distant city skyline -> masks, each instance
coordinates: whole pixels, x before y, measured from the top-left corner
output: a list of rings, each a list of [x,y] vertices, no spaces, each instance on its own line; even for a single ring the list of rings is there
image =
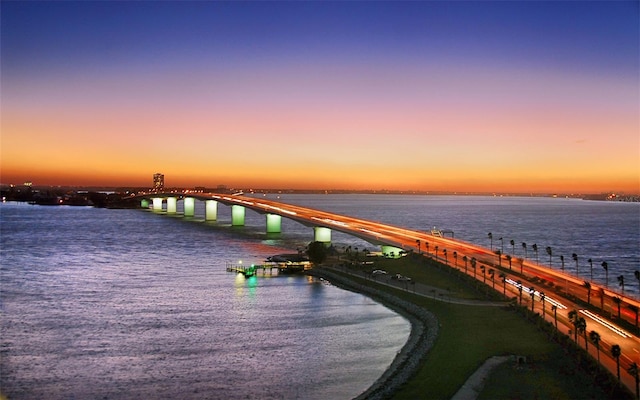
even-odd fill
[[[152,174],[161,171],[168,187],[249,187],[264,188],[547,193],[640,192],[640,22],[638,2],[200,2],[1,2],[2,93],[0,183],[73,186],[150,187]]]

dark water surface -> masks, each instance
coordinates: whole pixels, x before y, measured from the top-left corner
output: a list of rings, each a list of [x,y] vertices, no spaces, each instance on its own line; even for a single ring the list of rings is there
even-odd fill
[[[10,399],[169,398],[260,399],[307,398],[311,399],[352,398],[366,389],[383,373],[408,338],[410,327],[408,321],[366,297],[299,276],[245,278],[225,271],[225,263],[241,259],[248,263],[287,250],[220,229],[141,211],[62,207],[43,207],[9,203],[1,205],[1,299],[0,388]]]

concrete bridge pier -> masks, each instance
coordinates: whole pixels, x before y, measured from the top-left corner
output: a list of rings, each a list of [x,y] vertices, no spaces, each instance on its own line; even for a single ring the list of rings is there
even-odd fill
[[[238,205],[232,205],[231,210],[232,222],[232,226],[244,226],[245,222],[245,207]]]
[[[191,197],[185,197],[183,201],[184,205],[184,217],[194,217],[195,213],[195,198]]]
[[[175,197],[168,197],[167,200],[167,211],[166,209],[167,214],[176,214],[177,210],[177,198]]]
[[[280,215],[272,214],[266,214],[266,232],[269,233],[281,233],[281,221],[282,217]]]
[[[217,201],[213,200],[205,200],[205,221],[216,221],[217,219]]]
[[[404,249],[393,246],[387,245],[382,245],[381,248],[383,254],[390,257],[395,258],[400,258],[402,250]]]
[[[161,198],[155,197],[157,198],[152,198],[152,210],[155,212],[161,212],[162,210],[163,199]]]
[[[322,227],[314,227],[314,241],[316,241],[324,243],[328,246],[331,242],[331,230],[330,228]]]
[[[144,198],[145,199],[142,199],[140,204],[141,208],[146,209],[148,209],[150,204],[148,199]]]

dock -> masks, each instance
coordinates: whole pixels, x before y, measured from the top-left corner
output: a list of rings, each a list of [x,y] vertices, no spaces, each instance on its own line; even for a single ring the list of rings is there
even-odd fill
[[[260,272],[265,275],[268,269],[270,275],[272,275],[275,269],[280,274],[288,274],[305,271],[311,267],[309,262],[291,262],[283,263],[269,262],[271,263],[255,264],[248,266],[240,264],[227,264],[226,269],[227,272],[232,272],[241,274],[247,277],[255,276]]]

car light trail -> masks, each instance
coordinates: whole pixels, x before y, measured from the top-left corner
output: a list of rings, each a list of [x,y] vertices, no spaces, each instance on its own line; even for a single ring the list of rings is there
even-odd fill
[[[550,297],[545,295],[545,301],[559,308],[560,309],[568,309],[565,305]],[[522,287],[524,291],[525,291],[530,294],[531,294],[531,289],[511,279],[506,279],[505,281],[510,284],[511,284],[516,287]],[[534,296],[537,295],[540,299],[540,292],[534,289]]]
[[[625,338],[630,338],[632,335],[612,324],[595,314],[587,310],[579,310],[579,312],[593,319],[617,334]]]

